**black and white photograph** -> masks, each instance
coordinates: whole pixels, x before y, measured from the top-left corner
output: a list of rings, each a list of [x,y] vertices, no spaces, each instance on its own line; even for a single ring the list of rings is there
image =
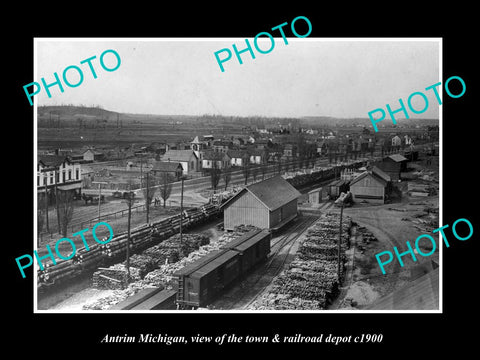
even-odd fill
[[[441,82],[442,39],[338,39],[263,37],[250,42],[244,39],[36,39],[36,72],[41,81],[30,88],[36,102],[36,250],[43,266],[36,262],[36,311],[67,312],[98,311],[406,311],[441,311],[441,256],[437,248],[441,209],[441,124],[438,88]]]
[[[476,203],[476,81],[473,6],[459,4],[395,4],[376,7],[373,3],[307,4],[262,4],[224,3],[220,7],[182,3],[178,10],[151,3],[57,6],[51,3],[25,6],[21,12],[7,11],[16,20],[5,31],[4,141],[4,212],[4,268],[2,272],[7,350],[21,356],[30,348],[38,355],[122,358],[232,355],[254,357],[319,357],[436,356],[450,350],[468,353],[476,343],[476,332],[466,327],[475,321],[478,227]]]

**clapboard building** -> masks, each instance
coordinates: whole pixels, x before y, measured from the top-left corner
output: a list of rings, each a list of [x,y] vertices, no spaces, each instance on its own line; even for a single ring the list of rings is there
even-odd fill
[[[374,166],[371,170],[367,170],[355,178],[350,183],[350,191],[355,202],[365,202],[379,204],[384,204],[386,197],[390,194],[391,188],[391,177],[378,168]]]
[[[230,231],[239,225],[253,225],[263,229],[276,230],[297,216],[297,201],[301,194],[289,183],[280,176],[276,176],[246,187],[225,203],[222,206],[224,213],[224,229]]]

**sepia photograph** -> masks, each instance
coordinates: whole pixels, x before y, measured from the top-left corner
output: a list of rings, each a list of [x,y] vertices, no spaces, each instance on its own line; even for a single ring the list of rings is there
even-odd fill
[[[34,253],[16,257],[19,278],[34,277],[34,312],[39,313],[323,313],[442,312],[442,253],[451,251],[442,247],[442,101],[442,97],[459,98],[466,87],[462,77],[442,73],[442,38],[309,38],[301,18],[293,35],[285,28],[288,41],[276,32],[253,38],[34,38],[34,81],[24,86],[26,106],[32,106],[34,117]],[[466,238],[468,225],[450,224],[456,239]]]

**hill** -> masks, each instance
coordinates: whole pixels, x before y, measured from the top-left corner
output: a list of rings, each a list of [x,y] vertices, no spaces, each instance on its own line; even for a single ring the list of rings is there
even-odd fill
[[[98,106],[94,107],[84,106],[62,105],[58,106],[38,106],[38,117],[48,117],[51,115],[59,116],[63,119],[75,119],[80,117],[93,118],[111,119],[115,118],[119,113],[107,110],[104,109]]]

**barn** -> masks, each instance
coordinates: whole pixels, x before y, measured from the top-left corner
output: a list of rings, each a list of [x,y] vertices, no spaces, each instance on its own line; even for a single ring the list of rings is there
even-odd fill
[[[279,175],[260,182],[247,186],[226,202],[222,206],[224,213],[224,229],[230,231],[239,225],[253,225],[263,229],[276,230],[297,216],[297,201],[301,194],[289,183]]]
[[[374,166],[371,170],[367,170],[351,181],[350,186],[350,191],[352,194],[354,202],[365,201],[371,203],[384,204],[386,196],[390,193],[391,180],[389,176],[381,170]]]

